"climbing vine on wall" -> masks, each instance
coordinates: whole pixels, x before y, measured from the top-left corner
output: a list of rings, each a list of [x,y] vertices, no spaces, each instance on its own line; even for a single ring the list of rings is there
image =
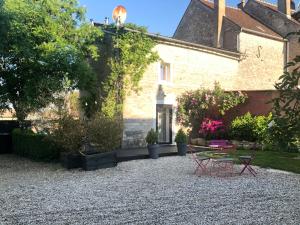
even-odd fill
[[[121,114],[123,107],[123,102],[127,94],[131,91],[139,91],[139,83],[143,76],[148,66],[159,59],[158,53],[152,50],[156,44],[154,40],[146,34],[147,30],[143,27],[139,27],[132,24],[128,24],[122,28],[117,28],[113,26],[107,26],[102,28],[104,32],[105,36],[101,45],[101,51],[102,55],[100,61],[102,67],[99,80],[100,82],[100,97],[99,95],[100,109],[104,115],[111,117]]]

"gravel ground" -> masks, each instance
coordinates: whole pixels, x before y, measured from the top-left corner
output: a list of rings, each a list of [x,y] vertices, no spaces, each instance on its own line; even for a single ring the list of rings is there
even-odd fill
[[[226,178],[204,176],[199,178],[193,174],[194,165],[190,157],[166,157],[155,160],[148,159],[119,163],[116,168],[87,172],[79,170],[68,171],[55,164],[36,163],[9,155],[1,155],[0,160],[0,225],[12,224],[14,225],[23,224],[142,224],[266,224],[300,224],[300,175],[256,168],[259,174],[256,178],[248,174]]]

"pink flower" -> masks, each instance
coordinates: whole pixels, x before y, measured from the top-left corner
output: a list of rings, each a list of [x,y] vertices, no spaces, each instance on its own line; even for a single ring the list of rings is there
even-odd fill
[[[195,98],[192,98],[191,103],[193,105],[197,105],[198,102],[197,101]]]
[[[209,101],[209,95],[207,94],[205,94],[205,101]]]
[[[224,125],[222,120],[214,120],[207,118],[205,118],[202,123],[200,127],[199,133],[204,135],[213,134],[219,131],[225,131]]]
[[[215,105],[216,104],[216,100],[214,96],[212,98],[212,104]]]

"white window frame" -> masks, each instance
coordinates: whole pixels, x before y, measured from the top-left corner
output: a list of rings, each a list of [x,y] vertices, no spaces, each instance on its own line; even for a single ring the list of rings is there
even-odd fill
[[[172,64],[170,62],[160,61],[158,64],[158,84],[167,85],[172,85],[173,83],[173,73]],[[162,78],[161,75],[162,75],[161,72],[161,65],[163,64],[169,64],[170,79],[169,81],[165,80],[160,79]]]

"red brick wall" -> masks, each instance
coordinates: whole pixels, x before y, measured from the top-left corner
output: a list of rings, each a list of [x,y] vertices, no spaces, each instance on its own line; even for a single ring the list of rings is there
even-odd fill
[[[248,95],[248,98],[245,103],[241,105],[234,108],[227,112],[224,118],[225,125],[229,125],[230,123],[235,117],[243,115],[248,112],[249,112],[254,115],[266,115],[272,111],[272,104],[270,103],[268,104],[269,101],[278,95],[278,92],[274,90],[275,91],[271,90],[272,91],[242,91]]]

